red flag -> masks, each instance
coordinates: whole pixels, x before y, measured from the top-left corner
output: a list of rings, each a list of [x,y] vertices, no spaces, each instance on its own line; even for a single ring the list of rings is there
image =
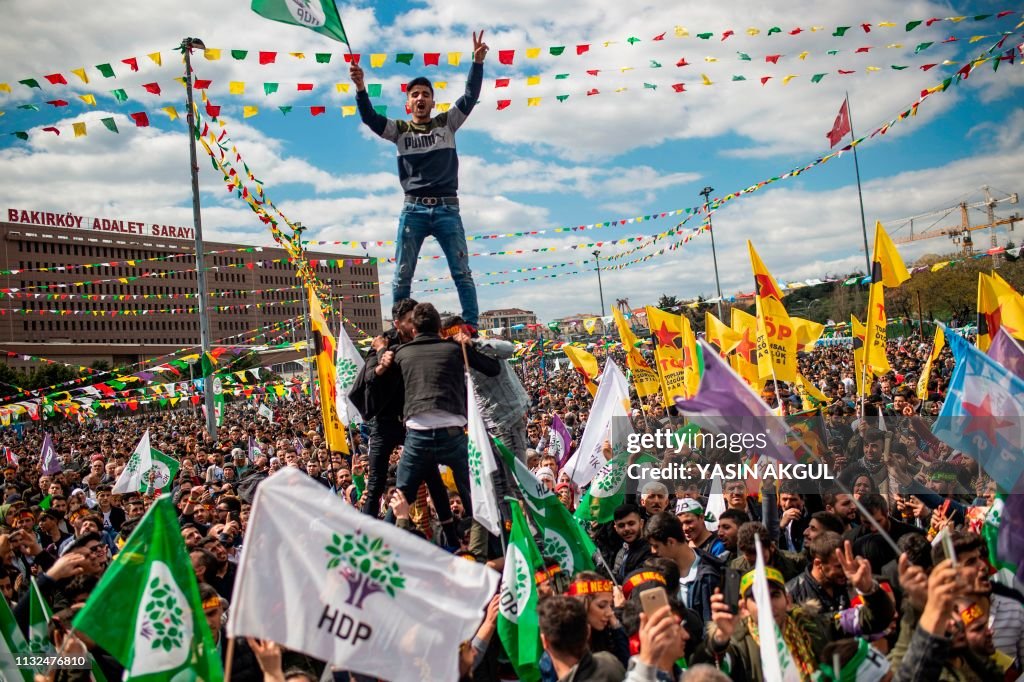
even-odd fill
[[[146,112],[138,112],[129,114],[130,118],[134,121],[137,127],[149,127],[149,120]]]
[[[208,89],[212,83],[212,80],[208,79],[196,79],[193,86],[195,90],[196,89],[202,90],[203,89]]]
[[[423,56],[424,66],[437,66],[439,62],[440,53],[424,53]]]
[[[207,103],[206,106],[206,110],[208,115],[216,119],[219,116],[221,107],[218,105],[214,105]]]
[[[508,87],[511,79],[505,78],[499,78],[495,80],[495,88],[499,88]]]
[[[143,84],[142,86],[146,91],[152,94],[156,95],[160,95],[161,91],[160,87],[158,83],[154,82],[155,83]]]
[[[60,84],[67,85],[67,81],[63,75],[59,73],[48,75],[44,77],[52,84],[55,85]]]
[[[577,55],[581,55],[586,52],[590,49],[590,44],[577,44],[576,49]]]
[[[134,57],[121,60],[124,64],[128,65],[132,72],[137,72],[139,69],[136,57]]]
[[[499,63],[507,65],[512,65],[514,58],[514,50],[499,50]]]
[[[830,148],[834,148],[843,138],[847,134],[851,132],[851,127],[848,108],[848,100],[844,100],[832,129],[827,135],[830,142]]]
[[[268,51],[259,51],[259,63],[262,65],[272,64],[275,63],[277,54],[276,52]]]
[[[685,84],[683,83],[676,83],[678,84],[673,84],[672,87],[673,88],[675,92],[684,92],[685,90]]]
[[[345,53],[347,54],[343,54],[344,61],[347,63],[354,63],[358,65],[360,62],[360,53],[355,53],[351,54]]]
[[[312,83],[297,83],[297,91],[312,91],[314,87]]]
[[[511,105],[511,100],[506,99],[502,100],[497,100],[497,109],[502,110],[506,108]]]
[[[310,111],[312,116],[316,116],[326,113],[326,106],[311,106]]]

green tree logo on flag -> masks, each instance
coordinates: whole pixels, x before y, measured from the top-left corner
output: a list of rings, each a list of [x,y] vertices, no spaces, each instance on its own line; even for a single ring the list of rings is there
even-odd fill
[[[520,615],[525,609],[530,598],[533,587],[533,578],[528,561],[516,545],[508,544],[506,561],[512,564],[515,578],[513,584],[503,580],[502,587],[502,593],[499,604],[500,613],[512,623],[517,623]]]
[[[336,366],[338,384],[343,390],[347,390],[354,382],[358,367],[353,361],[347,358],[342,358],[337,361]]]
[[[188,600],[176,581],[170,568],[166,563],[156,560],[151,564],[145,590],[140,601],[136,626],[134,656],[127,677],[136,677],[174,669],[184,665],[190,656],[189,644],[193,638],[193,623],[191,614],[186,614]]]
[[[562,571],[569,575],[576,574],[575,562],[572,550],[563,536],[549,528],[545,528],[543,535],[543,552],[544,556],[554,559],[558,564]]]
[[[605,464],[595,477],[594,485],[602,495],[597,496],[606,496],[615,493],[621,486],[626,474],[626,467],[622,466],[621,462],[614,459]]]
[[[384,542],[381,538],[373,538],[358,529],[354,534],[332,535],[331,543],[323,548],[329,556],[326,569],[331,570],[340,567],[343,561],[348,565],[342,567],[340,572],[349,585],[349,597],[345,602],[362,610],[364,600],[370,595],[380,592],[385,592],[392,598],[396,597],[398,590],[405,588],[405,578],[402,574],[395,554]]]
[[[468,462],[474,485],[479,488],[483,487],[482,455],[475,442],[470,440],[468,446]]]

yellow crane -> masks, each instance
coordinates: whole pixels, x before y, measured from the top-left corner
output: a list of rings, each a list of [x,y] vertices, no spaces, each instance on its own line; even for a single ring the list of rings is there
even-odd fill
[[[1001,203],[1017,204],[1019,200],[1017,192],[996,199],[987,185],[980,189],[985,193],[985,200],[969,203],[965,201],[953,206],[893,221],[888,224],[894,243],[899,244],[907,243],[944,236],[952,240],[959,248],[962,255],[969,256],[976,252],[972,232],[989,228],[991,249],[997,248],[996,228],[1003,225],[1009,225],[1009,231],[1013,230],[1014,223],[1024,221],[1019,212],[1008,217],[996,219],[995,206]],[[987,221],[982,224],[971,224],[969,210],[985,208]],[[961,224],[952,226],[940,226],[941,221],[958,210]],[[915,232],[915,222],[926,220],[932,221],[930,225],[922,231]],[[900,235],[900,229],[909,226],[909,235]]]

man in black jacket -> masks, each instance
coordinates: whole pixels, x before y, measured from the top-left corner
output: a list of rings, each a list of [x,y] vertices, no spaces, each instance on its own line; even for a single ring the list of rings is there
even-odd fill
[[[417,303],[414,299],[402,299],[395,302],[392,309],[393,328],[373,340],[363,370],[351,389],[349,396],[369,426],[369,471],[365,499],[362,509],[363,513],[376,517],[380,514],[380,499],[385,490],[391,452],[405,440],[405,428],[402,423],[403,397],[402,375],[397,371],[386,372],[379,361],[387,352],[392,354],[398,346],[413,339],[412,312]]]
[[[398,468],[396,485],[408,499],[414,499],[421,484],[443,464],[451,468],[458,491],[468,512],[472,511],[468,457],[468,443],[465,427],[467,423],[467,385],[465,380],[466,364],[489,377],[497,377],[502,369],[499,361],[482,354],[470,343],[460,344],[440,337],[440,315],[431,303],[419,303],[413,308],[412,316],[415,338],[392,353],[385,352],[380,362],[385,371],[393,363],[400,370],[405,392],[404,412],[406,432],[403,454]],[[459,545],[446,493],[440,492],[433,501],[445,532],[445,544],[451,546]]]

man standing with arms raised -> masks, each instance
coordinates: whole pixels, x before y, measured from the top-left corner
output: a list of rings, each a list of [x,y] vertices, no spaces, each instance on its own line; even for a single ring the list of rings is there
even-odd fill
[[[426,77],[416,77],[407,84],[407,106],[413,118],[409,121],[388,119],[375,111],[366,92],[363,69],[354,62],[350,67],[350,76],[357,89],[356,100],[362,121],[376,134],[397,144],[399,177],[405,194],[405,202],[400,218],[396,242],[396,269],[393,285],[393,301],[410,298],[412,280],[421,246],[427,236],[434,236],[444,252],[460,301],[463,319],[475,330],[478,324],[478,306],[458,200],[458,159],[454,137],[478,101],[483,77],[483,62],[488,50],[482,32],[473,34],[473,60],[465,92],[449,110],[431,118],[434,101],[433,85]]]

